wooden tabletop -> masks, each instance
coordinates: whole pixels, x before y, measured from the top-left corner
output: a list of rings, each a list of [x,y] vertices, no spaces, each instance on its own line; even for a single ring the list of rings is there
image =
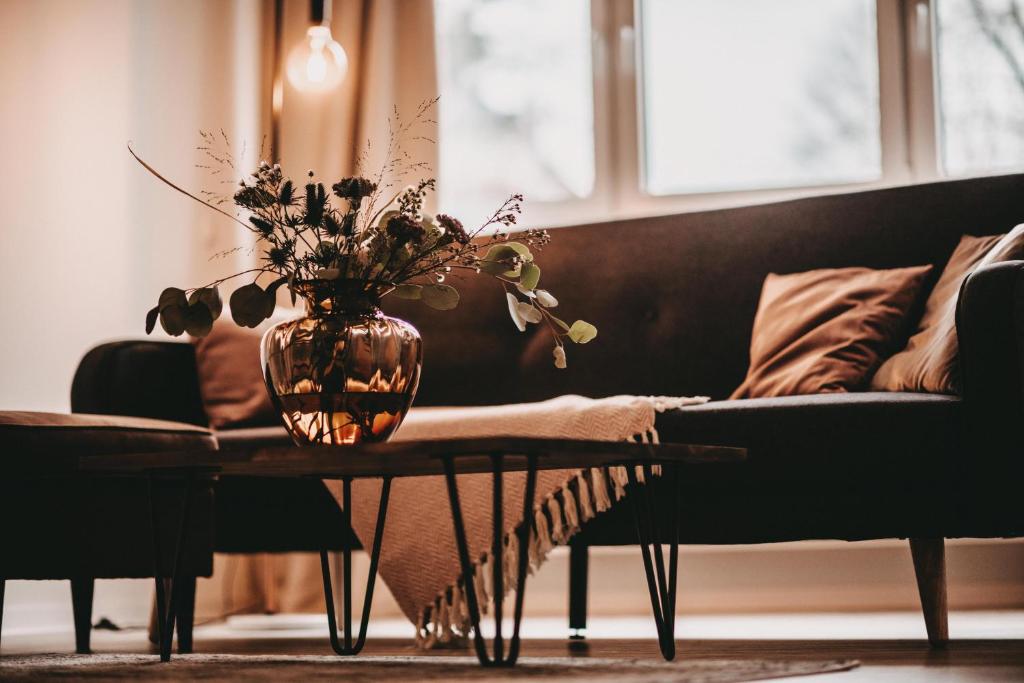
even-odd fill
[[[215,451],[182,451],[154,453],[84,456],[79,459],[79,469],[84,472],[125,475],[168,474],[177,471],[203,471],[220,474],[269,477],[399,477],[443,474],[443,459],[452,457],[458,473],[480,473],[494,471],[494,457],[501,454],[504,472],[527,470],[529,458],[535,456],[538,469],[566,469],[673,462],[685,465],[702,465],[742,461],[746,456],[746,449],[727,447],[684,444],[650,444],[583,440],[495,437],[488,438],[407,441],[349,446],[280,447]]]

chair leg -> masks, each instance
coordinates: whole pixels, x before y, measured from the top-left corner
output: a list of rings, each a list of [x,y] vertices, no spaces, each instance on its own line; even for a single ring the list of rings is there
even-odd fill
[[[2,632],[3,610],[4,606],[5,586],[5,579],[0,579],[0,638],[2,638]]]
[[[76,654],[90,654],[91,623],[94,589],[94,580],[90,578],[76,578],[71,580],[71,587],[73,608],[76,648]]]
[[[588,552],[588,546],[582,543],[570,541],[569,546],[570,551],[569,564],[569,640],[584,640],[587,618],[588,572],[589,559]]]
[[[178,611],[176,625],[178,640],[178,654],[187,654],[193,652],[193,639],[192,635],[193,629],[196,585],[196,577],[183,577],[179,582]]]
[[[929,643],[934,648],[944,648],[948,641],[948,618],[944,543],[944,539],[923,539],[913,538],[909,540]]]

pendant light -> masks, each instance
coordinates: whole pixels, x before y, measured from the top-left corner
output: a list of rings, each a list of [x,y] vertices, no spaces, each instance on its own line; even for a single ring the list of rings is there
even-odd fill
[[[287,58],[286,69],[288,79],[295,88],[303,92],[320,93],[332,90],[342,82],[347,71],[348,61],[345,51],[339,43],[334,40],[330,30],[331,0],[310,0],[310,24],[302,41],[291,50]]]

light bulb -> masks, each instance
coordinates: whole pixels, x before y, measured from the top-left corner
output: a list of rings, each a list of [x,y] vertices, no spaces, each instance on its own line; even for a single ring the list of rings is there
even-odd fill
[[[329,27],[315,24],[308,29],[306,38],[290,51],[287,61],[287,72],[289,80],[296,89],[307,92],[323,92],[334,88],[344,79],[348,65],[347,55],[341,45],[333,40]]]

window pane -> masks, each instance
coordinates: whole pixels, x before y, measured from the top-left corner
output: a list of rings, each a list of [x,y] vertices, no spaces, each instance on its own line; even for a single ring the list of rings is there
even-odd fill
[[[809,185],[870,180],[880,176],[877,42],[874,0],[642,0],[641,11],[646,190],[654,194],[719,191]]]
[[[530,204],[540,201],[554,202],[589,196],[594,179],[592,68],[590,42],[590,9],[588,0],[437,0],[435,5],[440,94],[440,190],[442,206],[470,221],[485,217],[509,194],[522,191]]]
[[[942,160],[945,172],[956,175],[1003,170],[1024,165],[1024,4],[1010,0],[939,0],[937,8],[937,62]]]

